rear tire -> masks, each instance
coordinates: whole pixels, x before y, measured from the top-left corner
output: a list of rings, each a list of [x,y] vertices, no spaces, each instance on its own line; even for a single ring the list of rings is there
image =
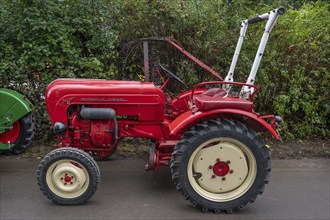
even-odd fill
[[[36,127],[31,113],[28,113],[23,117],[18,120],[12,124],[12,129],[0,134],[0,141],[4,144],[10,143],[10,145],[13,145],[11,149],[8,147],[9,152],[13,153],[18,154],[22,152],[30,145],[35,134]]]
[[[242,208],[248,203],[254,202],[257,196],[263,192],[265,184],[268,183],[269,175],[271,168],[269,153],[262,140],[254,131],[243,124],[239,122],[225,119],[219,119],[215,120],[209,120],[195,126],[189,131],[184,134],[174,150],[171,161],[171,169],[172,177],[178,191],[180,191],[185,199],[190,200],[194,207],[198,205],[204,212],[211,211],[217,213],[224,212],[231,213],[236,209]]]
[[[88,153],[76,148],[68,148],[66,147],[57,149],[47,154],[40,163],[38,168],[37,177],[38,184],[41,190],[47,197],[47,198],[60,205],[78,205],[86,203],[94,194],[98,187],[100,180],[100,173],[98,165],[92,157]]]
[[[18,154],[25,150],[31,143],[34,136],[35,135],[36,127],[31,113],[28,114],[23,117],[24,118],[19,119],[20,129],[20,133],[18,139],[12,144],[16,145],[11,149],[11,152]]]

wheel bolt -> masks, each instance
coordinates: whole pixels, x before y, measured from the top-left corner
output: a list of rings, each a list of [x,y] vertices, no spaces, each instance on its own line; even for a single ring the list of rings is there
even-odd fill
[[[61,177],[60,180],[63,180],[63,177]]]
[[[71,186],[73,183],[74,182],[70,182]]]
[[[71,179],[75,178],[73,177],[75,176],[71,176]]]
[[[215,178],[217,176],[213,175],[212,174],[212,178]]]
[[[215,160],[219,162],[220,160],[220,158],[218,158]]]
[[[67,185],[66,181],[64,184],[65,185]]]
[[[69,174],[65,173],[65,177],[66,176]]]
[[[228,161],[225,163],[230,164],[231,163],[230,160],[226,160]]]
[[[211,169],[214,167],[211,165],[210,164],[208,168]]]
[[[235,171],[231,170],[228,172],[232,173]]]
[[[222,180],[225,181],[227,179],[224,177],[222,177]]]

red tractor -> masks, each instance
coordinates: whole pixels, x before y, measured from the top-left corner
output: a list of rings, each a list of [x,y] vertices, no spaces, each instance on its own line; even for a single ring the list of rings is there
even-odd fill
[[[244,207],[247,203],[252,202],[262,193],[268,180],[271,168],[269,152],[258,132],[270,132],[276,140],[280,138],[276,128],[282,118],[272,115],[261,116],[254,111],[253,100],[257,87],[253,85],[256,73],[270,32],[278,16],[284,13],[284,8],[280,7],[265,14],[242,21],[240,36],[230,69],[224,81],[217,73],[179,46],[173,38],[144,38],[145,72],[146,81],[115,81],[92,79],[59,79],[52,82],[48,87],[46,94],[46,104],[53,126],[54,131],[61,143],[59,148],[46,155],[40,163],[37,176],[39,186],[43,193],[51,200],[60,205],[75,205],[85,203],[95,192],[100,181],[100,171],[92,156],[102,159],[111,155],[123,137],[139,137],[151,140],[149,160],[144,169],[157,171],[159,166],[170,166],[173,180],[178,191],[195,206],[199,207],[204,211],[212,211],[217,213],[223,211],[230,213],[235,209]],[[171,79],[183,84],[182,80],[162,65],[149,66],[150,51],[147,44],[154,40],[161,40],[169,43],[189,58],[216,77],[219,81],[199,83],[190,90],[171,98],[163,91]],[[233,82],[234,69],[248,25],[263,20],[268,21],[247,83]],[[158,74],[163,82],[162,86],[157,86],[148,80]],[[242,89],[238,92],[233,91],[238,85]]]

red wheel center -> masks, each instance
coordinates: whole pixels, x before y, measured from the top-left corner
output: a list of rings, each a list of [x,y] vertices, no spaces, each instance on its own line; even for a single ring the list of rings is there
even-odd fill
[[[70,182],[71,181],[71,177],[69,176],[65,176],[64,180],[66,181],[64,182]]]
[[[223,176],[227,175],[227,174],[229,171],[229,166],[226,162],[220,161],[216,163],[213,167],[213,171],[215,175],[219,176]]]
[[[20,133],[20,125],[18,121],[17,121],[15,122],[14,122],[12,126],[13,126],[12,129],[5,132],[1,134],[0,135],[0,140],[3,144],[7,144],[9,141],[12,145],[18,138]]]

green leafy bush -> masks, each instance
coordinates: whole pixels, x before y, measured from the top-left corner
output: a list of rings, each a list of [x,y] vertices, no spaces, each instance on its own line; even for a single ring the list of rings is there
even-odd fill
[[[32,0],[28,1],[0,1],[0,21],[2,25],[0,27],[0,63],[1,87],[8,87],[26,94],[36,106],[35,117],[39,131],[51,130],[45,107],[45,102],[44,98],[45,90],[48,84],[55,79],[62,77],[69,78],[110,78],[115,72],[114,65],[112,60],[116,53],[114,47],[117,36],[111,25],[111,20],[108,16],[108,8],[103,7],[103,3],[99,1],[54,1]],[[41,136],[47,137],[48,133],[42,132],[36,132]]]
[[[143,56],[140,38],[154,36],[174,36],[186,49],[212,67],[224,77],[228,71],[239,34],[239,21],[262,13],[280,5],[286,6],[287,12],[279,18],[276,26],[272,32],[255,82],[260,88],[256,101],[256,110],[263,114],[272,113],[283,116],[284,122],[281,127],[281,132],[288,138],[309,137],[313,135],[330,137],[329,116],[330,112],[329,97],[330,83],[329,66],[329,21],[329,3],[325,1],[308,1],[303,4],[299,1],[284,0],[280,1],[237,1],[215,0],[209,1],[187,0],[72,0],[41,0],[15,1],[5,0],[0,2],[0,63],[1,87],[8,87],[19,91],[29,96],[36,106],[36,117],[39,131],[51,130],[45,109],[44,96],[47,85],[53,80],[60,77],[73,78],[95,78],[139,80],[143,74]],[[160,61],[187,82],[187,89],[197,82],[215,79],[197,66],[186,59],[178,52],[166,44],[159,44]],[[235,80],[245,82],[248,75],[263,31],[264,23],[250,25],[235,72]],[[179,92],[182,88],[172,86],[172,92]],[[39,132],[40,137],[47,138],[48,133]]]

